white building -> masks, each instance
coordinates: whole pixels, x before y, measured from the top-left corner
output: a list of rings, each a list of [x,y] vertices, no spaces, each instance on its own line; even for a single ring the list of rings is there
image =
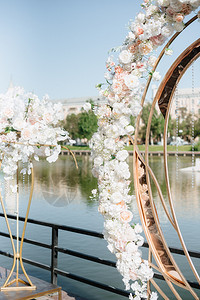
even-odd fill
[[[178,115],[181,116],[181,114],[182,110],[185,114],[193,113],[193,109],[195,117],[199,117],[200,113],[200,88],[195,88],[193,92],[191,88],[186,88],[184,89],[178,89],[176,93],[174,94],[173,99],[171,104],[171,108],[170,115],[172,119],[176,119],[176,110],[178,111]],[[157,91],[157,87],[153,85],[152,90],[152,97],[155,97],[155,95]],[[156,105],[156,109],[159,111],[158,105]]]
[[[188,89],[178,89],[177,93],[174,96],[171,107],[171,116],[173,119],[176,118],[176,109],[178,110],[179,114],[180,117],[181,115],[181,111],[184,107],[185,109],[185,113],[188,114],[190,113],[195,115],[197,118],[200,114],[200,88],[195,88],[193,92],[191,88],[186,88]]]
[[[73,98],[69,98],[57,100],[54,100],[54,102],[58,102],[62,103],[64,111],[64,117],[66,118],[67,115],[72,114],[77,114],[81,112],[83,105],[87,102],[85,101],[91,100],[95,103],[94,104],[102,103],[103,101],[100,97],[96,96],[91,96],[93,97],[87,97]]]

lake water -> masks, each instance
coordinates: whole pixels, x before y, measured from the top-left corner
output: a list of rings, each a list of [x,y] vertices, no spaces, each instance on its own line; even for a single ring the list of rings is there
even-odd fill
[[[71,156],[62,156],[56,163],[49,165],[45,160],[34,164],[35,178],[34,194],[31,206],[29,217],[34,219],[102,232],[103,228],[103,218],[98,212],[98,203],[90,200],[91,190],[97,187],[97,182],[91,173],[92,163],[90,157],[77,157],[79,168],[77,171]],[[192,172],[182,172],[181,169],[191,166],[191,157],[179,157],[178,164],[178,171],[175,157],[168,157],[168,164],[170,181],[175,210],[182,234],[189,250],[200,251],[200,201],[199,197],[200,193],[200,172],[193,173],[194,187],[192,187]],[[66,271],[123,289],[124,288],[121,280],[121,276],[115,268],[103,266],[66,255],[59,254],[59,267]],[[105,241],[94,238],[71,233],[61,233],[59,236],[59,246],[65,247],[73,250],[115,261],[114,256],[107,250]],[[79,295],[89,300],[117,300],[126,298],[106,292],[100,290],[72,280],[59,277],[57,283],[70,293]],[[177,236],[165,215],[159,200],[156,190],[153,186],[153,195],[158,212],[163,232],[169,246],[180,247]],[[50,251],[45,249],[39,250],[34,246],[24,244],[23,253],[24,257],[50,265]],[[167,194],[165,185],[164,168],[164,162],[163,157],[150,157],[150,166],[154,171],[162,190],[164,197],[167,202]],[[35,239],[44,242],[50,243],[51,239],[51,233],[49,229],[41,228],[35,225],[28,224],[26,233],[26,237]],[[27,203],[27,194],[29,183],[21,178],[20,185],[20,215],[24,217]],[[42,271],[38,268],[26,265],[27,274],[33,275],[48,281],[50,280],[50,274],[46,271]],[[193,281],[196,281],[188,269],[188,265],[183,258],[181,258],[175,257],[186,277]],[[9,213],[14,213],[16,209],[15,204],[15,200],[10,197],[7,201],[7,208]],[[11,251],[9,242],[4,238],[0,238],[1,250],[6,251]],[[0,265],[10,268],[11,264],[11,259],[0,256]],[[135,222],[140,222],[136,203],[134,203],[132,208]],[[193,259],[193,261],[200,274],[200,263],[197,259]],[[1,231],[5,229],[5,224],[1,217]],[[12,220],[11,227],[15,235],[15,222]],[[193,299],[188,295],[184,294],[183,299]],[[174,299],[168,290],[168,298]],[[129,159],[130,167],[132,164],[132,156]],[[144,257],[148,252],[144,249]]]

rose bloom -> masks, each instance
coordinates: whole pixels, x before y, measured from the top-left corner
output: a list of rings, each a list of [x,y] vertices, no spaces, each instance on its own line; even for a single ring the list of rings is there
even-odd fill
[[[121,207],[122,208],[126,208],[126,205],[123,199],[121,202],[116,203],[116,205]]]
[[[49,123],[53,121],[53,117],[50,113],[46,113],[43,115],[43,119],[44,119],[46,123]],[[89,102],[88,104],[90,104]],[[85,105],[86,105],[86,104],[85,103]]]
[[[165,40],[165,37],[161,34],[159,34],[159,35],[151,37],[150,39],[154,46],[158,46],[163,44]]]
[[[21,133],[21,137],[25,140],[29,140],[30,139],[32,135],[31,131],[27,128],[23,129]]]
[[[123,252],[125,249],[125,247],[127,243],[127,241],[123,240],[118,240],[115,242],[115,246],[119,251]]]
[[[136,43],[131,45],[130,44],[129,49],[130,53],[135,54],[138,50],[138,45]]]
[[[120,218],[123,222],[127,222],[128,223],[132,220],[133,216],[131,212],[127,210],[128,211],[122,211],[120,214]]]
[[[14,113],[13,109],[12,109],[8,107],[6,107],[4,111],[4,115],[8,118],[12,118],[14,114]]]
[[[172,16],[176,13],[175,12],[172,7],[169,6],[166,10],[166,12],[170,17],[174,17]]]
[[[132,55],[129,51],[125,50],[124,50],[119,54],[119,58],[122,63],[126,64],[131,62]]]
[[[144,33],[144,29],[143,28],[138,26],[135,31],[136,34],[139,35],[140,35]]]
[[[180,13],[178,13],[173,16],[173,20],[177,22],[177,23],[181,23],[183,21],[184,17],[184,15]]]
[[[187,15],[191,13],[192,9],[192,8],[190,4],[184,4],[183,3],[181,12],[185,15]]]
[[[124,77],[125,86],[126,85],[129,89],[133,89],[139,86],[139,82],[138,77],[131,74],[127,75]]]
[[[117,94],[122,92],[123,87],[121,82],[116,80],[113,80],[112,88],[115,94],[116,93]]]
[[[116,66],[115,69],[115,73],[119,74],[123,73],[123,69],[119,66]]]
[[[142,55],[147,55],[151,52],[152,52],[153,49],[152,42],[148,41],[150,42],[142,43],[139,45],[139,50]]]

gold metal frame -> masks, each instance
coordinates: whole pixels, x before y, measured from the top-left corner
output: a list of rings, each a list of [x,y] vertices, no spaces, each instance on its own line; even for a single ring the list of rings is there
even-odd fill
[[[4,215],[10,238],[13,251],[13,264],[10,272],[4,284],[0,289],[1,291],[10,290],[27,290],[25,289],[31,290],[36,289],[36,286],[32,284],[32,283],[24,268],[22,257],[22,252],[23,244],[25,233],[30,207],[33,193],[34,183],[34,171],[32,167],[31,172],[31,187],[28,204],[27,206],[27,210],[24,223],[22,235],[20,243],[19,242],[19,169],[17,169],[17,214],[16,219],[17,227],[16,248],[14,242],[14,241],[9,223],[2,195],[0,190],[0,201]],[[73,158],[77,169],[78,169],[78,165],[74,154],[69,148],[65,146],[60,146],[64,149],[69,151]],[[27,281],[22,280],[19,276],[19,266],[21,266],[22,271]],[[56,147],[55,145],[37,144],[31,146],[35,146]],[[1,141],[10,144],[24,144],[20,142],[13,142]],[[11,276],[15,274],[14,273],[15,265],[16,267],[15,279],[11,280]],[[1,168],[2,160],[0,162],[0,170]]]
[[[16,219],[17,225],[17,237],[16,248],[15,246],[13,238],[6,211],[2,196],[0,191],[0,200],[4,215],[10,238],[12,246],[14,258],[13,259],[13,264],[10,272],[4,284],[0,289],[1,291],[9,290],[36,289],[36,286],[32,284],[32,283],[25,270],[23,263],[22,256],[22,252],[23,244],[25,233],[28,217],[29,212],[33,193],[34,181],[34,172],[32,167],[31,174],[31,189],[25,218],[22,235],[20,243],[19,242],[19,188],[19,171],[17,171],[17,215]],[[25,281],[19,278],[19,267],[20,265],[27,281]],[[14,272],[15,267],[16,265],[16,270],[15,279],[11,280],[10,279]],[[20,286],[19,283],[23,284],[25,286]],[[15,283],[15,286],[11,286],[14,285]]]
[[[149,262],[152,267],[161,273],[172,292],[177,299],[182,299],[174,286],[175,285],[189,291],[194,299],[200,299],[187,281],[180,270],[173,257],[165,240],[161,229],[157,212],[153,199],[151,188],[150,178],[152,179],[158,192],[159,197],[165,212],[170,222],[177,233],[190,267],[199,284],[200,284],[200,279],[191,259],[183,239],[176,217],[171,194],[170,189],[167,162],[167,132],[169,116],[171,101],[177,85],[184,73],[189,67],[200,55],[200,39],[199,39],[188,47],[176,60],[166,74],[157,92],[152,104],[147,127],[145,147],[145,158],[141,155],[137,146],[137,140],[141,116],[141,112],[137,119],[134,144],[134,181],[136,196],[139,212],[145,235],[149,245]],[[164,134],[164,162],[166,184],[170,208],[170,213],[167,207],[159,185],[154,174],[149,165],[148,159],[149,155],[148,149],[152,116],[155,108],[157,102],[161,111],[165,119]],[[153,71],[155,70],[165,51],[174,40],[180,33],[176,33],[162,50]],[[150,281],[164,299],[168,299],[167,295],[163,292],[153,279]],[[142,99],[141,104],[143,106],[148,89],[151,81],[151,76],[147,83]],[[190,25],[198,17],[194,16],[186,25],[186,27]],[[152,263],[152,256],[155,258],[156,265]],[[150,282],[148,285],[148,292],[150,292]]]

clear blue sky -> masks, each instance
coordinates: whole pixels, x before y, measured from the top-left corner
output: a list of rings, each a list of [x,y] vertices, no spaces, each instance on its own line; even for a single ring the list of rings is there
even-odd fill
[[[122,43],[127,33],[127,26],[130,19],[134,19],[136,13],[140,11],[140,5],[142,1],[138,0],[24,0],[0,0],[0,92],[5,92],[12,76],[13,84],[22,86],[28,91],[32,91],[41,96],[47,93],[53,99],[99,95],[94,85],[104,80],[105,62],[107,55],[109,49]],[[180,44],[185,45],[189,40],[194,41],[195,37],[199,35],[199,30],[200,24],[196,22],[194,29],[186,34],[186,38],[181,40],[175,48],[179,48]],[[166,66],[170,65],[170,59],[167,58]]]

